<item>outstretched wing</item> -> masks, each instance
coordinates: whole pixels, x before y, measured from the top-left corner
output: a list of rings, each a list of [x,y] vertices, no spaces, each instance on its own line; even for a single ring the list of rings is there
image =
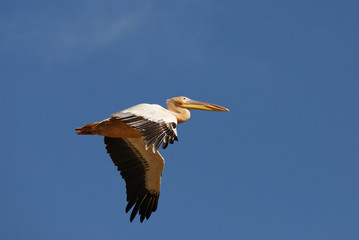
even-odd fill
[[[138,212],[140,216],[140,220],[142,223],[145,218],[148,219],[152,213],[156,211],[160,192],[161,177],[164,166],[164,160],[157,150],[155,153],[145,150],[145,143],[143,138],[117,138],[105,137],[104,140],[107,151],[120,172],[126,183],[127,201],[126,214],[133,206],[133,208],[130,218],[131,223]]]
[[[163,149],[167,148],[168,143],[172,144],[175,140],[178,141],[176,128],[177,124],[177,119],[167,110],[158,105],[154,104],[140,104],[122,111],[111,115],[111,117],[119,120],[123,122],[137,130],[140,131],[146,143],[145,147],[147,149],[153,144],[153,153],[159,148],[161,144]]]

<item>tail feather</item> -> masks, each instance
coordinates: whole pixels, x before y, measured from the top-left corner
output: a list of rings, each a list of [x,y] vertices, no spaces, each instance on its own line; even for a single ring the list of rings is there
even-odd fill
[[[78,132],[75,132],[79,135],[96,135],[97,131],[97,127],[100,123],[98,122],[94,122],[96,123],[90,123],[85,125],[80,128],[79,128],[74,129]]]

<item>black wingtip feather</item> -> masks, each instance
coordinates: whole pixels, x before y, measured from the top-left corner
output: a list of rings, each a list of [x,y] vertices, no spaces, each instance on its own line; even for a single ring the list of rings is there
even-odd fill
[[[166,149],[166,148],[168,145],[168,141],[166,141],[162,143],[162,149]]]
[[[136,202],[136,200],[130,200],[127,205],[126,208],[126,213],[130,212],[129,211],[133,206]]]
[[[138,200],[132,211],[130,218],[131,223],[132,222],[136,215],[142,203],[143,199],[143,198],[142,196],[142,200]]]

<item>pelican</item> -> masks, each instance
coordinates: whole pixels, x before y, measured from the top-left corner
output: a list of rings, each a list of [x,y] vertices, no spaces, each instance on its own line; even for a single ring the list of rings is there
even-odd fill
[[[76,129],[78,135],[99,135],[104,136],[104,142],[108,153],[126,183],[127,203],[126,214],[133,208],[130,217],[131,223],[138,213],[141,224],[145,218],[148,220],[152,213],[156,211],[160,192],[161,177],[164,166],[164,160],[157,150],[162,144],[162,149],[178,140],[177,135],[177,124],[187,121],[190,117],[190,109],[213,111],[229,111],[228,109],[214,104],[192,100],[186,97],[180,96],[167,100],[167,104],[168,110],[156,104],[140,104],[113,114],[109,118],[102,121],[88,124]]]

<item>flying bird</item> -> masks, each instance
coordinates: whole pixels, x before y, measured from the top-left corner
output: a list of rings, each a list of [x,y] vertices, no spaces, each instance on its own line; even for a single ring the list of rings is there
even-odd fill
[[[108,153],[120,172],[126,183],[127,202],[126,213],[133,207],[130,217],[131,223],[138,213],[141,223],[146,218],[148,220],[152,213],[156,211],[160,192],[161,177],[164,166],[164,160],[157,150],[161,145],[163,149],[178,140],[177,135],[177,124],[187,121],[190,117],[190,109],[213,111],[229,111],[228,109],[214,104],[192,100],[186,97],[180,96],[167,100],[167,104],[168,110],[156,104],[140,104],[113,114],[107,119],[100,122],[90,123],[76,129],[78,135],[99,135],[104,136],[104,142]]]

